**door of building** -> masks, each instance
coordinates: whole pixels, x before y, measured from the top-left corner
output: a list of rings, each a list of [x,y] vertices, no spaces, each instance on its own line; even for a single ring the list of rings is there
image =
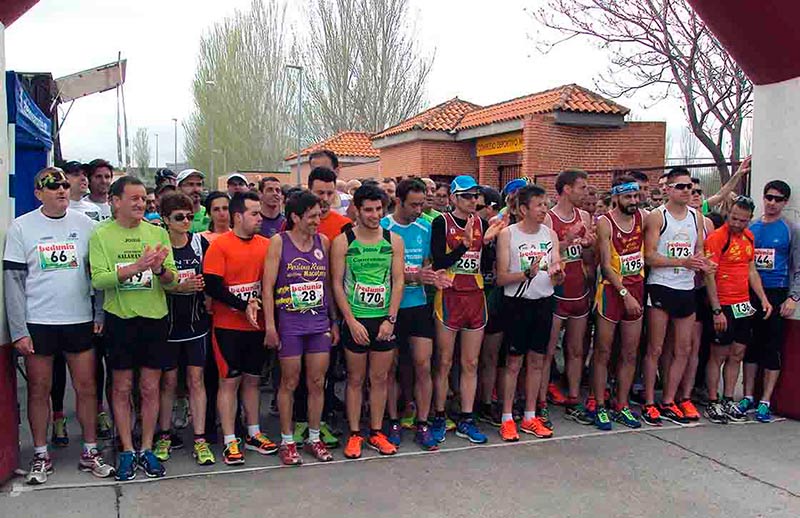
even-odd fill
[[[514,179],[522,177],[522,164],[511,164],[511,165],[498,166],[499,178],[499,183],[498,190],[502,189],[508,182]]]

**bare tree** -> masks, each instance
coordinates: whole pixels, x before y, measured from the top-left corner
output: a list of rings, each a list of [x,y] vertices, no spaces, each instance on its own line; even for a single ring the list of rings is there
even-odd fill
[[[538,40],[539,49],[546,52],[563,42],[578,37],[588,37],[610,53],[611,65],[607,73],[601,76],[596,85],[601,92],[615,98],[648,89],[654,102],[672,96],[682,99],[686,116],[692,131],[699,141],[712,155],[723,183],[730,177],[727,161],[736,162],[740,159],[740,144],[743,120],[752,110],[753,85],[685,0],[539,0],[544,5],[533,12],[534,18],[559,35]]]
[[[293,84],[288,79],[285,66],[288,61],[290,42],[287,30],[285,5],[277,0],[253,0],[248,11],[236,11],[234,15],[215,24],[201,40],[197,67],[193,84],[195,110],[185,125],[187,140],[185,149],[188,160],[195,167],[211,173],[210,165],[216,161],[214,174],[226,163],[228,170],[241,169],[274,170],[282,166],[283,157],[292,149],[291,135],[288,121],[292,120],[290,106]],[[214,185],[216,180],[212,177],[209,182]]]
[[[133,153],[133,159],[136,169],[136,173],[139,178],[143,179],[146,177],[149,167],[151,154],[149,134],[147,128],[138,128],[134,138],[132,149]]]
[[[422,107],[426,82],[434,60],[434,55],[424,55],[417,42],[415,29],[409,15],[409,0],[309,0],[306,11],[308,32],[301,46],[300,57],[305,67],[308,90],[304,113],[307,124],[307,138],[319,139],[343,130],[358,130],[375,132],[394,124],[419,111]]]
[[[691,128],[687,127],[683,127],[681,133],[680,148],[681,158],[687,163],[689,163],[698,156],[699,148],[700,143],[695,136]]]

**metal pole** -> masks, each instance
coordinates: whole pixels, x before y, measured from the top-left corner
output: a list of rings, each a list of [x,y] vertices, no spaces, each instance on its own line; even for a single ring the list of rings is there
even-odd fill
[[[177,168],[177,135],[177,118],[173,118],[172,120],[174,124],[174,163],[173,167]],[[176,173],[179,171],[175,171]]]
[[[159,158],[159,134],[155,132],[155,166],[156,170],[158,168]]]
[[[302,187],[301,172],[301,146],[302,124],[302,97],[303,75],[303,67],[298,67],[299,77],[298,103],[297,124],[297,185]]]

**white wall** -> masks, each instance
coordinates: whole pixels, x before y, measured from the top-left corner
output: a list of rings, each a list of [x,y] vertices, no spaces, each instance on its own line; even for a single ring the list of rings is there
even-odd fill
[[[800,225],[800,77],[779,83],[755,87],[754,97],[753,158],[753,175],[751,181],[751,194],[758,205],[757,214],[761,212],[763,186],[770,180],[779,179],[786,181],[792,187],[792,196],[784,214]],[[800,319],[800,309],[795,314],[795,319]]]
[[[4,26],[0,22],[0,249],[4,249],[6,231],[13,219],[9,193],[10,152],[7,129],[8,128],[5,83],[5,71]],[[7,331],[5,309],[0,312],[0,345],[9,343],[9,337]],[[2,303],[2,276],[0,276],[0,307],[5,307]]]

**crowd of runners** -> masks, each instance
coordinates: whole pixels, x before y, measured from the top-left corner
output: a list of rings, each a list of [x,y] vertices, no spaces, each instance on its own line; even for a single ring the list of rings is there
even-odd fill
[[[413,445],[432,452],[452,434],[473,444],[519,440],[520,431],[542,439],[554,436],[553,406],[563,407],[565,418],[603,430],[661,425],[665,420],[682,425],[704,418],[718,424],[773,420],[769,402],[780,372],[783,319],[792,315],[800,298],[800,229],[781,215],[792,193],[784,180],[769,181],[763,189],[763,213],[756,215],[753,199],[729,194],[751,166],[747,159],[720,192],[705,197],[699,180],[683,167],[669,170],[651,190],[649,176],[637,171],[615,176],[610,192],[600,194],[584,171],[568,170],[557,175],[554,194],[525,179],[513,179],[499,192],[465,175],[440,184],[426,178],[341,181],[337,159],[329,150],[312,154],[306,188],[285,186],[270,176],[251,186],[243,175],[230,175],[227,192],[205,192],[203,172],[158,170],[154,190],[132,175],[113,179],[113,166],[104,160],[45,168],[36,175],[34,188],[41,207],[16,219],[8,230],[4,256],[5,303],[12,342],[24,359],[33,454],[26,482],[41,485],[53,471],[51,448],[70,443],[63,403],[69,371],[83,440],[78,468],[99,477],[165,476],[165,462],[184,446],[181,429],[190,425],[193,435],[189,449],[198,465],[244,465],[247,454],[278,455],[284,465],[302,464],[304,455],[326,463],[342,442],[344,458],[359,458],[365,446],[388,456]],[[274,385],[269,414],[279,416],[280,437],[274,442],[262,431],[261,393],[265,383]],[[116,453],[115,467],[103,460],[101,440]],[[744,362],[743,399],[733,400]]]

